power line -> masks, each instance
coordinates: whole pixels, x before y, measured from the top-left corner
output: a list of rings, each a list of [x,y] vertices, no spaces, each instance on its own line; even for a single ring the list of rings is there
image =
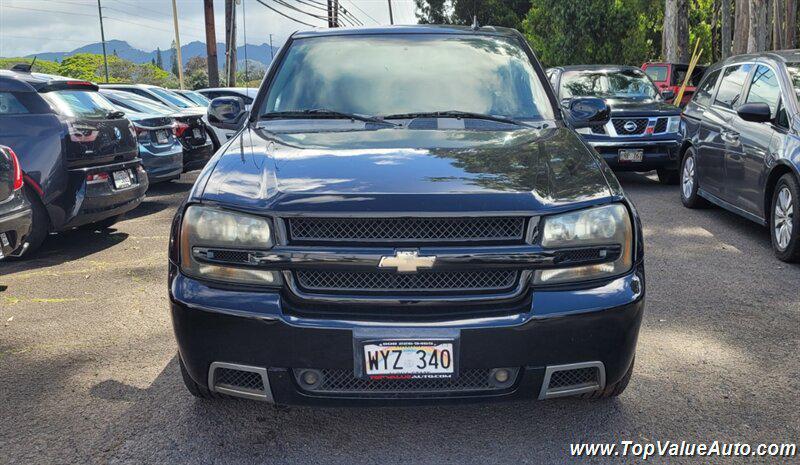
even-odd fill
[[[8,8],[24,10],[42,12],[51,14],[55,13],[79,16],[85,16],[94,18],[95,16],[94,14],[78,13],[72,12],[68,12],[57,10],[48,10],[25,7],[21,7],[12,5],[4,5],[4,8]]]
[[[370,15],[351,0],[348,0],[348,4],[349,3],[355,8],[377,24],[381,24],[380,22]]]
[[[311,27],[316,27],[315,25],[299,20],[288,15],[267,4],[261,0],[255,0],[259,3],[276,13],[292,21]]]
[[[315,18],[325,20],[327,20],[327,16],[319,15],[305,11],[294,6],[289,4],[282,0],[273,0],[277,3],[281,5],[309,16]]]

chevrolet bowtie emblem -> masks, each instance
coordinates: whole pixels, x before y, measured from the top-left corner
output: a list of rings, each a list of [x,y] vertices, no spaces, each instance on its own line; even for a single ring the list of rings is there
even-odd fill
[[[394,256],[382,256],[379,265],[380,268],[396,268],[397,271],[402,273],[411,272],[415,272],[419,269],[424,268],[432,268],[436,260],[436,256],[419,256],[417,250],[397,250]]]

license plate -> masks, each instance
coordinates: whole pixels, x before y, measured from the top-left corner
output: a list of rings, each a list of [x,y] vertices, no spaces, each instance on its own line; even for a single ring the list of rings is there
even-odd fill
[[[169,136],[167,131],[163,129],[161,130],[157,130],[156,133],[157,142],[160,144],[164,144],[168,143],[169,140]]]
[[[371,379],[405,379],[428,378],[451,378],[454,374],[455,358],[453,341],[393,341],[373,341],[363,344],[364,374]]]
[[[620,162],[641,162],[643,159],[643,149],[620,149],[618,153],[618,158]]]
[[[116,189],[121,189],[129,187],[132,185],[132,182],[130,174],[128,170],[117,171],[113,172],[113,179],[114,185]]]
[[[202,138],[202,133],[200,129],[198,128],[194,128],[193,131],[193,137],[198,139],[201,138]]]

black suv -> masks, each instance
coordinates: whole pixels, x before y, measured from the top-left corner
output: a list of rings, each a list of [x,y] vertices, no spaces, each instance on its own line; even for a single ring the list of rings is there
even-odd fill
[[[709,68],[694,96],[684,111],[686,138],[682,152],[681,197],[685,207],[694,208],[712,203],[769,227],[774,251],[780,260],[797,262],[800,258],[800,220],[797,215],[800,196],[800,120],[797,94],[800,90],[800,51],[786,51],[732,57]]]
[[[148,180],[140,162],[136,137],[130,122],[104,98],[98,92],[98,87],[92,83],[63,77],[20,71],[0,71],[0,144],[10,146],[19,158],[25,181],[25,193],[30,202],[33,213],[33,227],[28,239],[27,254],[37,249],[49,233],[84,226],[103,228],[111,225],[142,201],[148,186]]]
[[[558,67],[548,69],[547,74],[563,107],[568,110],[571,100],[577,97],[596,97],[604,99],[611,112],[610,121],[605,124],[575,129],[605,160],[614,170],[643,172],[657,170],[659,180],[666,184],[678,184],[678,155],[682,138],[679,131],[681,109],[665,102],[675,97],[673,91],[665,91],[661,94],[647,75],[640,68],[612,65]]]
[[[208,112],[210,123],[239,132],[205,167],[172,224],[169,261],[169,293],[183,379],[189,391],[198,397],[238,396],[285,404],[359,404],[549,398],[570,395],[604,397],[620,395],[630,379],[645,295],[642,235],[637,213],[606,164],[564,123],[543,71],[521,33],[506,28],[418,27],[334,30],[297,33],[289,38],[263,82],[249,115],[238,96],[213,99]],[[601,123],[608,108],[600,99],[573,99],[571,114],[577,126]]]

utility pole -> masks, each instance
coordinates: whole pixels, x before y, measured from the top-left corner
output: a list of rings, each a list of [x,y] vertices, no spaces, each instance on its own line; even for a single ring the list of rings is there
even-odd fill
[[[339,7],[338,0],[327,0],[328,23],[328,27],[331,28],[339,27],[338,18],[338,11]]]
[[[227,74],[226,78],[228,87],[234,87],[236,83],[236,21],[235,17],[236,13],[235,0],[225,0],[226,41],[226,70]]]
[[[246,24],[246,13],[245,6],[246,0],[241,0],[242,10],[243,39],[243,44],[245,72],[245,83],[249,82],[249,77],[248,70],[249,66],[247,52]]]
[[[213,0],[204,0],[205,28],[207,55],[207,65],[208,71],[209,87],[219,87],[219,76],[217,52],[215,28],[213,4]]]
[[[391,0],[388,0],[388,8],[390,21],[390,25],[392,25],[394,24],[393,19],[393,14]]]
[[[97,0],[100,25],[101,37],[102,46],[104,63],[105,77],[105,82],[109,84],[109,75],[107,58],[106,47],[106,43],[104,35],[103,17],[102,15],[101,0]]]
[[[275,59],[274,58],[274,51],[272,38],[273,34],[271,32],[269,35],[270,40],[270,44],[271,60]]]
[[[181,52],[181,46],[179,36],[178,16],[177,11],[176,0],[172,0],[173,18],[175,34],[176,50],[177,57],[178,71],[179,85],[181,90],[184,90],[183,68]]]

